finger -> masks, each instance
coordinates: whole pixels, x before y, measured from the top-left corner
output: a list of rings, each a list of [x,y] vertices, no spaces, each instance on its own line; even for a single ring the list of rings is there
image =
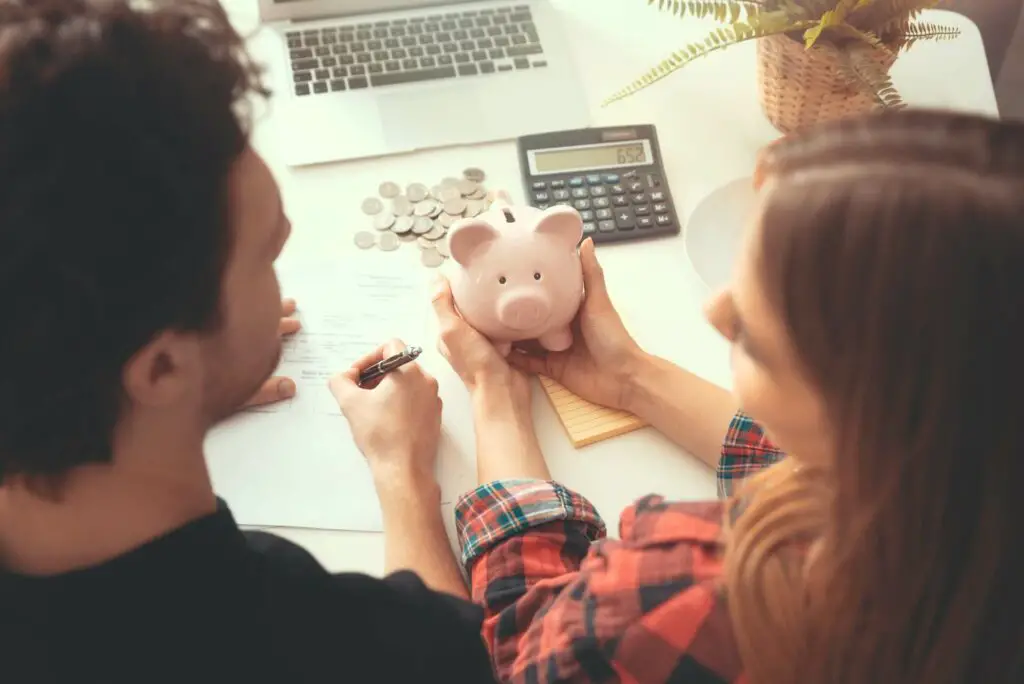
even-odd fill
[[[580,254],[587,300],[592,300],[598,303],[609,302],[603,270],[597,259],[592,238],[587,238],[580,247]]]
[[[286,298],[282,300],[282,317],[287,317],[291,316],[295,313],[297,309],[297,305],[295,300],[291,298]]]
[[[458,324],[460,321],[459,317],[455,310],[451,289],[448,280],[442,276],[439,276],[435,284],[435,288],[432,298],[432,305],[441,328],[444,329]]]
[[[405,342],[398,338],[394,338],[383,344],[384,356],[385,358],[401,353],[407,346]]]
[[[524,353],[517,353],[513,352],[506,358],[511,367],[529,375],[550,375],[548,365],[548,358],[545,356],[537,356]]]
[[[296,391],[296,387],[294,381],[288,378],[280,377],[272,377],[265,382],[262,386],[243,406],[243,408],[270,404],[290,398],[294,396]]]
[[[296,333],[301,329],[301,324],[298,319],[290,318],[282,318],[279,324],[278,332],[280,336],[288,336]]]

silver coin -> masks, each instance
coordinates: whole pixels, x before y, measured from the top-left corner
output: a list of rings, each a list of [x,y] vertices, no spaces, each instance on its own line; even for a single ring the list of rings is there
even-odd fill
[[[430,218],[435,219],[443,212],[443,204],[440,202],[435,202],[435,206],[429,215]]]
[[[402,242],[412,242],[418,240],[418,236],[413,232],[409,231],[411,232],[403,234],[398,235],[399,240]]]
[[[432,198],[440,200],[442,191],[443,191],[443,187],[439,184],[431,187],[430,191],[430,195]]]
[[[411,216],[413,212],[413,205],[405,196],[398,196],[392,199],[391,208],[393,213],[397,216]]]
[[[364,250],[372,248],[376,242],[375,235],[367,231],[359,231],[354,238],[354,242],[357,247]]]
[[[412,232],[417,235],[422,235],[427,233],[433,229],[434,223],[429,217],[417,217],[412,228]]]
[[[482,169],[475,167],[471,167],[464,170],[463,174],[465,178],[476,183],[481,183],[486,179],[486,175]]]
[[[411,202],[416,203],[425,199],[429,192],[428,188],[421,183],[411,183],[406,190],[406,195]]]
[[[438,224],[433,226],[429,231],[423,234],[423,237],[431,241],[439,239],[445,236],[448,230],[443,226]]]
[[[424,217],[422,221],[418,221],[413,227],[413,231],[419,236],[432,230],[435,223],[428,218]]]
[[[396,183],[389,181],[380,184],[378,191],[382,198],[383,197],[389,199],[396,197],[400,194],[401,188]]]
[[[442,187],[455,186],[459,183],[459,179],[452,177],[446,177],[442,179],[440,184]]]
[[[444,258],[436,248],[431,247],[431,248],[421,250],[421,262],[426,266],[430,268],[436,268],[442,265],[444,261]]]
[[[434,246],[441,255],[446,258],[450,258],[451,257],[447,235],[434,242]]]
[[[395,222],[396,216],[388,211],[386,211],[379,214],[374,217],[374,227],[379,231],[383,231],[389,229]]]
[[[481,188],[478,184],[468,179],[462,179],[457,186],[462,197],[467,197],[477,192]]]
[[[417,244],[421,250],[434,249],[434,241],[429,239],[424,236],[417,237]]]
[[[460,197],[461,198],[444,201],[444,212],[451,215],[460,216],[466,209],[466,201]]]
[[[395,219],[394,223],[391,227],[391,231],[398,234],[402,234],[410,232],[414,226],[414,218],[407,216],[400,216]]]
[[[484,202],[480,200],[471,200],[467,202],[467,207],[465,211],[465,217],[475,217],[484,211]]]
[[[487,197],[487,193],[485,189],[480,185],[475,192],[471,193],[468,197],[475,200],[482,200]]]
[[[454,200],[461,199],[461,194],[457,186],[451,185],[453,186],[442,186],[441,195],[439,199],[443,202]]]
[[[362,203],[361,207],[363,212],[368,215],[373,216],[382,212],[384,208],[383,202],[379,199],[375,197],[367,197]]]
[[[460,220],[461,217],[451,215],[446,213],[442,213],[436,220],[438,224],[439,224],[446,229],[450,228],[456,221]]]
[[[379,234],[378,247],[383,251],[395,251],[399,246],[399,240],[398,236],[390,232],[388,232]]]
[[[436,203],[435,201],[429,199],[425,199],[418,202],[414,205],[414,214],[420,217],[429,216],[434,211]]]

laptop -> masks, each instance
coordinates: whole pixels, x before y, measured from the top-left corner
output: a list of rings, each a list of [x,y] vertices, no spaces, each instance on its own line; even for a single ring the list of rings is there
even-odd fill
[[[428,148],[504,140],[540,132],[589,127],[589,105],[557,14],[550,0],[446,0],[260,0],[261,23],[281,33],[284,69],[276,69],[275,117],[288,165],[299,166],[397,153]]]

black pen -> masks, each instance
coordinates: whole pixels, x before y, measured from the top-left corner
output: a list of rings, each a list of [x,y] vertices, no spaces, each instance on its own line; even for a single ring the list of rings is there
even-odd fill
[[[422,352],[422,348],[415,346],[407,346],[403,351],[374,364],[368,368],[360,372],[357,384],[361,387],[368,383],[378,379],[410,362],[414,361]]]

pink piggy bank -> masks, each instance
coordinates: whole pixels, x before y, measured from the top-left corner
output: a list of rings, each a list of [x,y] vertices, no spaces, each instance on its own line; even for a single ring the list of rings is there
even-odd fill
[[[484,214],[456,222],[448,233],[450,255],[454,262],[449,278],[455,304],[462,317],[472,326],[491,340],[502,355],[508,355],[513,342],[536,339],[548,351],[562,351],[571,346],[573,339],[570,325],[578,310],[583,296],[582,268],[577,249],[583,230],[580,214],[569,206],[554,206],[544,211],[528,206],[513,206],[499,199]]]

